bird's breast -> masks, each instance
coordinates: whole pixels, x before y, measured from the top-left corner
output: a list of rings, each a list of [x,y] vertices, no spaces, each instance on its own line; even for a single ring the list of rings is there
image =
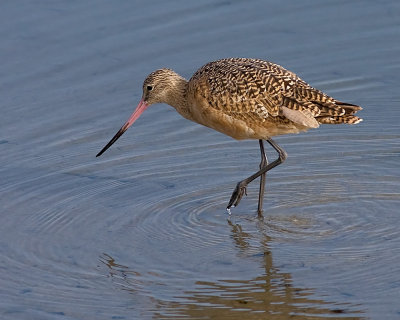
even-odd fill
[[[188,108],[190,116],[190,120],[208,127],[220,132],[233,138],[238,140],[247,139],[257,139],[256,133],[251,126],[243,120],[237,119],[226,113],[222,110],[218,110],[210,106],[207,101],[200,99],[188,99]]]

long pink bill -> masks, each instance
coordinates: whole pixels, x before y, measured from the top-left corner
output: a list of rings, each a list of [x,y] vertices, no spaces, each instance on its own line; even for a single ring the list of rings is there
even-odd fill
[[[115,135],[107,144],[96,156],[97,157],[98,157],[104,153],[115,141],[117,141],[120,136],[134,123],[147,108],[149,105],[142,99],[139,103],[137,107],[128,120],[120,129]]]

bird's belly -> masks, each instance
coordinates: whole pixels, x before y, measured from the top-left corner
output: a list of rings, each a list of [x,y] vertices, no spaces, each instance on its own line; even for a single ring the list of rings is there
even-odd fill
[[[289,121],[289,123],[280,123],[272,119],[266,119],[266,121],[258,123],[250,120],[247,121],[235,118],[223,112],[223,110],[218,110],[211,107],[203,107],[199,108],[196,104],[192,104],[190,112],[190,120],[206,126],[231,137],[238,140],[249,139],[267,139],[274,136],[291,133],[298,133],[306,130],[309,128],[297,125]]]
[[[251,128],[247,126],[245,122],[240,120],[235,119],[228,115],[220,111],[210,107],[199,107],[196,103],[192,103],[189,108],[189,114],[187,115],[181,114],[186,118],[200,124],[213,129],[224,134],[232,137],[232,138],[240,140],[245,139],[254,139],[254,132]]]
[[[215,109],[210,107],[199,108],[194,105],[191,111],[192,116],[192,120],[198,123],[213,129],[231,137],[238,140],[249,139],[262,139],[267,138],[266,136],[261,138],[257,133],[249,124],[242,120],[236,119],[220,110]]]
[[[238,140],[249,139],[258,139],[258,136],[255,131],[242,120],[235,119],[228,115],[218,115],[214,117],[213,115],[209,115],[207,118],[208,121],[202,122],[200,123],[215,130],[231,137]]]

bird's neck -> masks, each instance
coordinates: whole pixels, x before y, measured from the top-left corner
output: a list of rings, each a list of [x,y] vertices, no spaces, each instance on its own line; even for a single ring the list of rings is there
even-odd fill
[[[187,99],[188,81],[180,76],[178,75],[172,79],[171,78],[170,88],[168,93],[165,98],[165,102],[175,108],[182,116],[186,118],[191,119],[187,103]]]

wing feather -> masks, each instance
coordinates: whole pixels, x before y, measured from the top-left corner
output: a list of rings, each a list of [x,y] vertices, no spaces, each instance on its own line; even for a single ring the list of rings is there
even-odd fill
[[[358,123],[361,119],[352,115],[362,107],[338,101],[319,90],[312,87],[294,73],[276,64],[264,60],[240,58],[229,58],[208,63],[197,71],[189,82],[189,86],[194,79],[198,86],[195,90],[207,100],[210,107],[219,110],[235,118],[248,122],[254,122],[261,124],[267,120],[275,119],[279,124],[285,118],[296,124],[314,129],[321,123]]]

